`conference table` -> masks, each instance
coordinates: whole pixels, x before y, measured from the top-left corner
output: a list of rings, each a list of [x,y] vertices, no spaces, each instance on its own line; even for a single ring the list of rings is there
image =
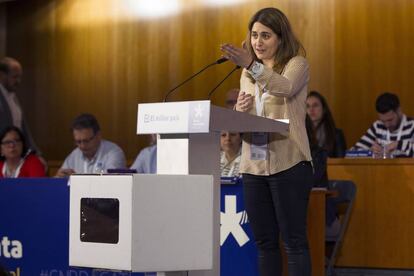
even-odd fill
[[[354,159],[328,159],[328,179],[351,180],[356,184],[357,189],[355,203],[348,227],[336,265],[344,267],[378,268],[395,269],[414,269],[414,159],[386,159],[356,158]]]

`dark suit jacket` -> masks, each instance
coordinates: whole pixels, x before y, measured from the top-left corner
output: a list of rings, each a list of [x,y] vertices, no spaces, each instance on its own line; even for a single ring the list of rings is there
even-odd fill
[[[0,92],[0,129],[2,129],[13,124],[12,118],[11,111],[8,104],[6,99],[4,98],[3,93]]]
[[[3,93],[0,92],[0,131],[4,129],[5,127],[12,126],[13,124],[12,114],[10,108],[6,99],[4,98]],[[35,151],[39,154],[39,150],[34,142],[34,141],[24,118],[22,120],[22,131],[28,144],[29,148]]]

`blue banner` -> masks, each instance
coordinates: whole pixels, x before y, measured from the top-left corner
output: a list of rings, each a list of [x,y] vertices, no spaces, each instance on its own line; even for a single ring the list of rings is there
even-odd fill
[[[221,185],[221,227],[220,231],[221,241],[221,276],[253,276],[258,275],[257,260],[257,251],[248,222],[248,218],[244,206],[242,188],[241,182],[236,184]]]
[[[69,189],[66,179],[48,178],[34,179],[0,179],[0,264],[10,271],[13,276],[80,276],[145,275],[142,273],[118,272],[84,268],[74,268],[68,266],[69,238]],[[252,276],[257,275],[256,252],[248,222],[248,218],[243,205],[241,184],[222,185],[221,204],[221,276]]]

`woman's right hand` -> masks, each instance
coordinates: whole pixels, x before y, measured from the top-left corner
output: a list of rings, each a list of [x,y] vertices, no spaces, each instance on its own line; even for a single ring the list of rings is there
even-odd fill
[[[236,105],[235,109],[238,111],[242,112],[246,112],[250,110],[252,108],[253,104],[253,96],[250,94],[248,94],[243,91],[241,91],[238,96]]]

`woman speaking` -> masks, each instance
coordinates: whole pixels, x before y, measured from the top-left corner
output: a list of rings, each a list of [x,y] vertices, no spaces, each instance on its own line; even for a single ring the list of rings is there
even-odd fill
[[[312,172],[311,157],[305,125],[307,86],[309,78],[308,65],[303,47],[292,32],[289,21],[280,10],[273,8],[266,8],[257,12],[251,19],[248,26],[248,36],[242,49],[226,43],[221,46],[224,56],[234,63],[245,68],[242,73],[240,83],[240,91],[235,108],[236,110],[272,119],[289,119],[289,132],[286,136],[276,133],[253,133],[243,136],[242,154],[240,168],[243,177],[245,204],[259,253],[258,258],[260,275],[267,276],[282,275],[282,262],[279,247],[279,234],[288,258],[288,270],[290,276],[311,276],[311,265],[307,239],[306,224],[308,200],[312,184]]]

